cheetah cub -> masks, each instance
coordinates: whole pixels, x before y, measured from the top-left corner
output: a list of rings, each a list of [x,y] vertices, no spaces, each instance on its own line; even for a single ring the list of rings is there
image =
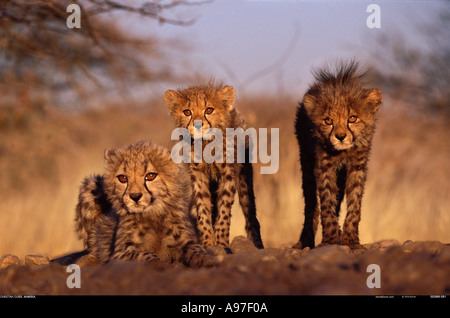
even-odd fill
[[[358,63],[353,61],[348,63],[341,63],[334,73],[328,69],[314,70],[315,82],[306,93],[297,111],[295,127],[300,150],[300,158],[302,170],[302,184],[305,201],[305,219],[300,238],[294,248],[314,247],[314,240],[320,214],[323,233],[322,244],[341,244],[356,248],[360,247],[358,227],[361,213],[361,204],[366,177],[368,158],[375,127],[375,115],[383,97],[378,89],[366,89],[362,81],[364,75],[358,69]],[[345,195],[347,202],[347,212],[341,233],[338,222],[340,206]]]
[[[212,265],[213,260],[198,242],[197,234],[189,217],[191,194],[189,173],[185,167],[172,161],[167,149],[146,142],[140,142],[126,147],[105,151],[106,168],[104,174],[86,178],[81,186],[76,211],[76,231],[82,240],[91,258],[103,263],[116,259],[149,262],[160,259],[168,262],[179,261],[189,266]]]
[[[193,194],[193,213],[197,218],[197,227],[202,245],[206,247],[214,246],[228,248],[229,244],[229,237],[231,210],[236,191],[238,192],[239,201],[246,221],[245,229],[248,237],[257,248],[263,248],[260,232],[260,225],[257,219],[253,183],[253,168],[251,163],[246,159],[244,163],[218,162],[207,163],[202,160],[199,164],[194,161],[194,139],[200,131],[200,137],[210,128],[218,129],[222,132],[224,152],[226,154],[226,128],[241,128],[246,129],[246,123],[234,106],[235,90],[229,86],[219,86],[211,83],[205,86],[196,86],[177,91],[171,90],[167,91],[164,96],[165,103],[177,126],[188,129],[192,137],[191,158],[190,168]],[[209,141],[202,138],[202,146],[204,150]],[[247,159],[249,157],[248,141],[245,150]],[[234,148],[234,155],[238,154],[235,143]],[[198,123],[202,124],[200,130]]]

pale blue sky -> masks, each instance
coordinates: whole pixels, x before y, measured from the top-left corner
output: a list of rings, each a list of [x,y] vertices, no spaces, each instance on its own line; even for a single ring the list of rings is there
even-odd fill
[[[191,26],[185,27],[166,25],[151,28],[158,36],[168,39],[183,39],[185,48],[174,54],[174,58],[195,69],[197,73],[205,77],[214,77],[240,89],[241,93],[259,93],[263,91],[272,94],[287,93],[301,96],[312,79],[310,74],[311,68],[341,58],[360,56],[357,50],[366,51],[363,55],[370,55],[370,51],[381,34],[402,34],[406,40],[418,46],[422,45],[423,39],[420,35],[420,24],[433,22],[436,12],[443,7],[445,1],[355,1],[235,0],[217,0],[209,4],[178,9],[175,14],[179,17],[197,17],[196,22]],[[366,7],[373,2],[381,7],[381,29],[369,29],[366,24],[367,17],[371,14],[366,12]],[[290,53],[283,61],[260,76],[256,76],[280,59],[286,52]]]

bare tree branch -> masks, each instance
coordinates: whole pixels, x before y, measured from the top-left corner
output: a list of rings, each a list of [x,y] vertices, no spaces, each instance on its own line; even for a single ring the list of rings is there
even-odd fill
[[[290,42],[286,49],[278,59],[270,65],[254,73],[249,76],[243,81],[242,86],[247,87],[253,82],[258,79],[279,69],[287,60],[294,50],[301,35],[300,27],[297,24],[294,29],[294,33]]]
[[[379,38],[378,46],[374,47],[370,56],[374,66],[371,76],[373,80],[385,93],[398,102],[397,107],[403,106],[408,114],[425,115],[440,118],[448,119],[450,115],[450,91],[447,86],[450,81],[449,63],[450,65],[450,45],[448,39],[450,35],[450,4],[446,4],[442,11],[437,13],[437,18],[433,20],[432,26],[426,25],[420,28],[427,46],[426,50],[412,47],[405,43],[402,35],[398,33],[383,36]]]
[[[241,81],[238,78],[236,74],[229,66],[229,65],[222,61],[218,61],[218,63],[222,68],[227,75],[236,83],[240,90],[244,91],[247,86],[251,85],[255,81],[269,74],[280,70],[280,69],[295,49],[296,46],[301,35],[301,30],[299,26],[295,24],[294,29],[294,33],[288,45],[281,55],[276,61],[269,65],[249,75],[248,77]]]
[[[0,85],[6,84],[5,79],[25,80],[25,74],[35,73],[33,85],[43,88],[71,88],[75,91],[81,91],[80,88],[90,86],[83,78],[87,79],[96,86],[115,85],[129,86],[157,79],[161,80],[171,75],[167,68],[158,67],[156,62],[164,58],[162,43],[152,33],[144,38],[136,36],[129,30],[124,30],[114,19],[119,15],[113,13],[122,13],[118,16],[136,15],[162,23],[184,26],[192,24],[194,19],[183,20],[171,18],[168,14],[177,7],[199,5],[210,1],[166,1],[156,0],[144,1],[85,0],[3,0],[0,3]],[[79,4],[81,11],[81,29],[69,29],[66,24],[66,20],[70,14],[66,11],[68,4]]]

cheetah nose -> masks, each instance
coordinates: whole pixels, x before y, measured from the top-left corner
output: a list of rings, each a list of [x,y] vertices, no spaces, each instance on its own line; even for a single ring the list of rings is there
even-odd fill
[[[130,193],[130,198],[137,203],[142,196],[142,193]]]
[[[335,137],[342,142],[345,138],[346,136],[345,132],[344,134],[336,134]]]

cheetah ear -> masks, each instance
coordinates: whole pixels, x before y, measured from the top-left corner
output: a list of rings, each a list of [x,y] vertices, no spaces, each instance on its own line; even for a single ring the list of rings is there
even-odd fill
[[[236,93],[234,88],[230,86],[225,86],[219,91],[222,100],[224,101],[224,105],[228,107],[228,110],[232,110],[233,108]]]
[[[376,113],[382,101],[382,93],[377,89],[371,89],[366,91],[365,98],[366,101],[368,106],[369,106],[373,113]]]
[[[181,95],[177,92],[173,90],[169,90],[165,92],[164,97],[164,101],[167,108],[171,111],[178,105],[180,100],[182,99]]]
[[[113,149],[107,149],[106,151],[105,149],[104,155],[105,161],[109,163],[114,162],[117,157],[117,151]]]
[[[306,95],[305,93],[303,100],[303,104],[306,110],[307,114],[311,114],[314,110],[316,102],[316,98],[312,95],[308,93]]]

